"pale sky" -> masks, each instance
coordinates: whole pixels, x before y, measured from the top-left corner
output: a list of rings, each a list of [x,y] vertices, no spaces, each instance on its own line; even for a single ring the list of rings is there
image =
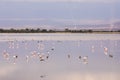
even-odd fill
[[[23,1],[32,2],[108,2],[106,3],[115,2],[119,2],[119,0],[2,0],[0,1],[4,1],[8,2],[6,1],[12,2],[10,1],[17,2],[17,1],[20,2],[25,2]]]
[[[40,24],[49,25],[62,25],[77,24],[81,24],[81,23],[85,24],[89,23],[94,24],[94,22],[97,23],[112,23],[116,21],[120,21],[120,1],[118,0],[0,0],[0,27],[10,26],[14,26],[19,25],[17,26],[32,25],[42,25]]]

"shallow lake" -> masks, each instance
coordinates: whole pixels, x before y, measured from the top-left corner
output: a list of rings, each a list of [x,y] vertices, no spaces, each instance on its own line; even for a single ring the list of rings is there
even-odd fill
[[[120,80],[120,34],[81,34],[77,33],[73,34],[67,33],[43,33],[35,34],[37,33],[21,34],[7,34],[3,33],[5,34],[0,34],[0,80]]]

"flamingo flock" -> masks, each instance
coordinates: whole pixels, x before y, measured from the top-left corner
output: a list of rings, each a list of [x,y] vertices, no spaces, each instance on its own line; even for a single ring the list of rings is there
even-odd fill
[[[51,46],[50,50],[49,50],[45,53],[41,52],[46,49],[44,48],[46,47],[42,42],[44,41],[37,41],[37,49],[41,51],[32,51],[28,53],[30,54],[25,54],[25,56],[24,57],[27,63],[31,60],[30,59],[34,58],[38,58],[40,62],[43,62],[49,60],[49,58],[51,55],[50,51],[53,51],[54,53],[55,47],[56,46]],[[13,62],[13,64],[16,64],[16,62],[19,57],[19,55],[17,54],[13,54],[8,52],[7,49],[5,50],[3,50],[2,55],[3,53],[3,58],[9,61],[10,59],[11,58],[12,58]],[[20,49],[20,46],[19,41],[9,41],[8,44],[8,48],[11,49]],[[83,64],[88,64],[89,60],[89,57],[87,55],[83,56],[79,55],[78,58],[78,59],[82,61]],[[115,57],[111,54],[109,54],[109,50],[106,46],[104,47],[103,48],[103,53],[104,55],[110,57],[111,58]],[[28,41],[22,41],[22,42],[24,45],[24,49],[27,50],[29,46],[28,43]],[[93,44],[91,47],[91,52],[94,53],[95,51],[95,47]],[[66,58],[69,59],[71,59],[72,54],[71,56],[71,54],[67,54]],[[80,42],[77,44],[79,48],[80,45]],[[58,43],[62,43],[62,41],[57,41]],[[54,45],[55,45],[55,43],[51,44]],[[10,57],[11,55],[12,57]]]

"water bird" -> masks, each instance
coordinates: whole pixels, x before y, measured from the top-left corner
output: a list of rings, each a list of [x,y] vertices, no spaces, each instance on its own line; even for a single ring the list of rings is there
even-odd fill
[[[67,55],[70,60],[71,55],[70,57],[70,54]]]
[[[44,78],[48,75],[40,75],[40,78]]]
[[[57,40],[58,44],[59,43],[63,41]]]
[[[51,52],[47,51],[47,55],[48,54]]]
[[[113,58],[113,55],[109,54],[109,57],[112,58]]]
[[[55,48],[51,48],[52,52],[54,49]]]
[[[9,43],[9,47],[10,49],[14,49],[15,44],[14,41],[10,41]]]
[[[88,64],[88,56],[84,56],[83,58],[83,62],[84,64]]]
[[[19,44],[17,42],[16,46],[17,50],[19,48]]]
[[[53,50],[54,50],[54,48],[50,49]]]
[[[43,54],[38,54],[40,61],[45,61],[45,55]]]
[[[9,54],[5,49],[3,52],[3,57],[8,60],[9,60]]]
[[[80,61],[82,57],[80,55],[79,57]]]
[[[106,47],[104,47],[104,54],[107,55],[108,55],[108,48]]]
[[[47,60],[49,57],[49,53],[46,57]]]
[[[24,45],[25,49],[28,49],[28,44],[26,40],[23,40],[22,42]]]
[[[13,57],[14,60],[13,64],[16,64],[16,61],[18,57],[19,56],[15,55]]]
[[[95,50],[95,47],[94,46],[90,47],[93,48],[91,50],[93,54]]]
[[[42,44],[38,43],[38,49],[43,50],[44,50],[44,44]]]
[[[30,56],[26,55],[26,61],[29,62],[29,57]]]
[[[36,51],[32,51],[34,52],[31,52],[31,57],[36,57],[37,56],[37,52]]]
[[[45,61],[45,59],[41,58],[40,57],[40,61]]]

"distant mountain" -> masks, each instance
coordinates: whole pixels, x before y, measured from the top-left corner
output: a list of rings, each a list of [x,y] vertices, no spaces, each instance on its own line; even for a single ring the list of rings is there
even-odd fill
[[[91,24],[77,25],[71,25],[65,26],[72,29],[77,29],[75,28],[82,29],[86,29],[99,30],[111,30],[115,31],[120,30],[120,22],[116,22],[112,24]]]
[[[120,30],[120,21],[117,21],[112,24],[108,22],[107,24],[107,22],[101,23],[97,23],[93,21],[91,21],[93,22],[88,24],[87,22],[83,24],[84,23],[75,22],[67,20],[66,21],[64,20],[45,20],[47,19],[36,20],[32,19],[34,20],[0,20],[0,28],[38,28],[53,29],[63,29],[67,28],[72,29],[92,29],[97,30],[95,29],[108,30]]]

